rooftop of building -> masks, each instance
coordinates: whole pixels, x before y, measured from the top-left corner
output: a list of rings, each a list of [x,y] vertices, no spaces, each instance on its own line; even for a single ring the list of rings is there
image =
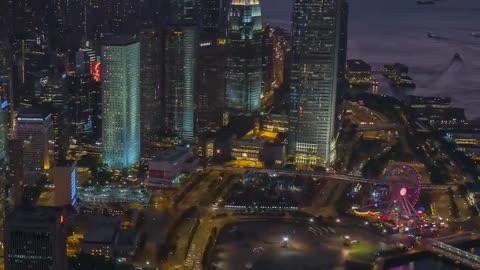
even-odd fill
[[[76,161],[74,160],[68,160],[64,159],[62,160],[58,160],[55,162],[55,166],[53,167],[72,167],[75,163],[76,165]]]
[[[134,44],[140,42],[132,37],[119,35],[109,34],[111,33],[103,35],[102,42],[101,41],[102,46],[126,46]]]
[[[61,218],[65,208],[59,207],[34,206],[22,205],[14,210],[7,218],[7,224],[14,225],[21,224],[22,226],[26,226],[30,225],[34,226],[39,223],[54,223]]]
[[[254,5],[260,5],[260,4],[259,0],[232,0],[232,3],[230,4],[235,5],[249,6]]]
[[[134,229],[123,229],[119,231],[119,234],[117,244],[120,245],[130,245],[135,244],[137,237],[138,232]]]
[[[158,161],[156,162],[163,161],[168,161],[172,162],[177,160],[181,157],[192,153],[192,149],[189,147],[177,147],[175,148],[167,149],[162,151],[157,154],[158,155],[151,160],[154,161]]]
[[[258,131],[254,129],[254,130],[249,131],[246,135],[241,138],[241,140],[250,141],[265,141],[272,142],[276,141],[277,137],[278,137],[278,133],[269,131]]]
[[[249,146],[253,145],[257,146],[261,146],[265,145],[268,141],[269,140],[260,137],[252,136],[245,136],[241,138],[237,138],[233,143],[238,146],[241,145],[245,145],[245,146],[249,145]]]
[[[244,136],[249,132],[255,127],[255,123],[253,117],[245,115],[241,115],[239,116],[231,117],[229,123],[218,131],[216,135],[216,139],[222,141],[230,139],[233,136],[240,138]]]
[[[89,221],[87,232],[85,233],[83,241],[84,243],[105,244],[109,244],[114,242],[120,227],[120,220],[118,217],[96,216],[92,216]]]
[[[41,108],[35,107],[31,107],[33,108],[21,108],[17,116],[17,120],[20,121],[26,121],[37,120],[42,119],[43,120],[51,116],[51,114],[45,110]]]
[[[122,188],[108,187],[103,187],[99,188],[93,187],[86,187],[88,188],[79,187],[77,190],[78,197],[82,203],[91,204],[96,204],[98,203],[103,204],[107,203],[112,204],[117,204],[134,203],[147,204],[150,199],[150,193],[143,189]]]

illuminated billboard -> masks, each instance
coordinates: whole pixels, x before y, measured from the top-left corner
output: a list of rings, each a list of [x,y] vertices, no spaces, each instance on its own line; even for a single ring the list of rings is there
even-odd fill
[[[95,80],[97,82],[101,82],[101,63],[97,61],[92,61],[91,66],[91,73],[93,80]]]

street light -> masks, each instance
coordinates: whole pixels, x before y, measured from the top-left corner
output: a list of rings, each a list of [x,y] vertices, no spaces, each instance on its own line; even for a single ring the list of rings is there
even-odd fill
[[[309,222],[313,223],[311,222],[314,222],[314,219],[312,218],[310,218],[309,221]]]
[[[285,236],[284,236],[282,240],[283,240],[282,243],[282,247],[287,248],[288,248],[288,242],[289,238]]]

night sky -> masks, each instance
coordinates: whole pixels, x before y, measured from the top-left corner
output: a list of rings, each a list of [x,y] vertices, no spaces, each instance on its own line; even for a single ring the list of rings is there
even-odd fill
[[[349,35],[349,53],[348,58],[362,58],[375,67],[380,67],[387,63],[398,62],[405,63],[410,67],[411,75],[417,83],[417,90],[408,94],[439,96],[452,96],[454,105],[466,108],[467,116],[473,118],[480,118],[480,38],[474,38],[469,35],[473,32],[480,33],[480,0],[438,0],[435,5],[418,6],[415,0],[350,0]],[[290,22],[290,15],[293,0],[262,0],[262,11],[265,21],[284,27],[289,28]],[[427,38],[428,31],[445,38],[438,40]],[[451,61],[456,52],[463,58],[463,62]]]

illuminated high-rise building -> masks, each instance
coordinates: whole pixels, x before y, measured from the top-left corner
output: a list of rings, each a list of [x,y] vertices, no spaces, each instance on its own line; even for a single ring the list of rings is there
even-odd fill
[[[6,97],[8,102],[13,107],[13,77],[12,79],[13,73],[12,67],[13,61],[13,54],[10,43],[8,40],[7,36],[3,36],[0,32],[0,97]]]
[[[272,84],[273,80],[273,58],[275,39],[276,39],[275,35],[275,31],[268,24],[263,27],[262,34],[262,93],[267,94],[271,89]]]
[[[194,11],[194,0],[170,0],[171,13],[169,21],[169,26],[166,34],[165,55],[165,78],[166,128],[178,136],[182,143],[188,144],[193,142],[195,136],[194,131],[194,97],[196,90],[197,55],[198,51],[198,29],[195,22]]]
[[[199,23],[203,31],[203,32],[211,34],[215,36],[222,35],[221,30],[224,25],[223,21],[224,17],[223,13],[224,9],[223,4],[224,0],[201,0],[197,2],[199,2],[198,13]]]
[[[169,0],[169,11],[170,9],[169,23],[172,25],[190,25],[194,22],[195,18],[195,8],[196,0]]]
[[[7,186],[7,181],[9,172],[8,151],[8,132],[9,122],[8,111],[7,107],[3,107],[5,108],[0,108],[0,220],[4,219],[7,206],[7,194],[6,190]]]
[[[289,146],[290,154],[294,155],[297,164],[312,165],[328,164],[334,159],[334,138],[335,104],[337,85],[337,68],[339,44],[339,22],[340,4],[339,0],[296,0],[294,4],[292,33],[293,37],[292,50],[291,97],[290,120],[290,131]]]
[[[162,98],[161,94],[162,68],[162,36],[158,30],[152,29],[145,29],[140,32],[141,56],[141,82],[140,86],[141,94],[141,127],[142,149],[145,149],[149,147],[154,136],[159,130],[162,116],[163,116],[161,104]]]
[[[165,75],[166,77],[166,110],[167,128],[174,133],[185,143],[191,143],[194,139],[194,103],[195,83],[195,77],[197,61],[197,28],[194,26],[171,26],[167,35],[165,59],[166,65]]]
[[[226,91],[225,100],[226,112],[231,114],[252,113],[260,111],[260,101],[262,89],[262,33],[261,10],[259,0],[232,0],[228,15],[227,38],[226,81]]]
[[[102,47],[102,117],[102,128],[103,160],[111,169],[120,169],[129,167],[139,161],[140,157],[140,48],[140,43],[128,38],[120,37],[114,37],[110,40],[106,41]]]
[[[7,151],[8,140],[9,118],[7,106],[2,106],[0,105],[0,156],[0,165],[4,164],[7,158],[7,154],[8,150]],[[5,100],[1,99],[0,100],[1,103],[5,104]]]
[[[206,132],[218,130],[223,124],[224,95],[225,89],[225,45],[212,41],[210,42],[200,43],[198,62],[198,87],[195,98],[196,112],[196,129],[199,135]]]
[[[346,62],[347,58],[348,32],[348,23],[349,9],[349,5],[347,1],[341,1],[340,22],[339,42],[338,63],[338,76],[339,80],[345,79]]]
[[[47,113],[41,110],[33,109],[24,109],[18,113],[15,129],[15,139],[21,140],[23,143],[23,154],[24,180],[26,184],[35,184],[39,179],[41,175],[49,170],[53,162],[54,146],[53,123],[53,118],[51,113]]]

